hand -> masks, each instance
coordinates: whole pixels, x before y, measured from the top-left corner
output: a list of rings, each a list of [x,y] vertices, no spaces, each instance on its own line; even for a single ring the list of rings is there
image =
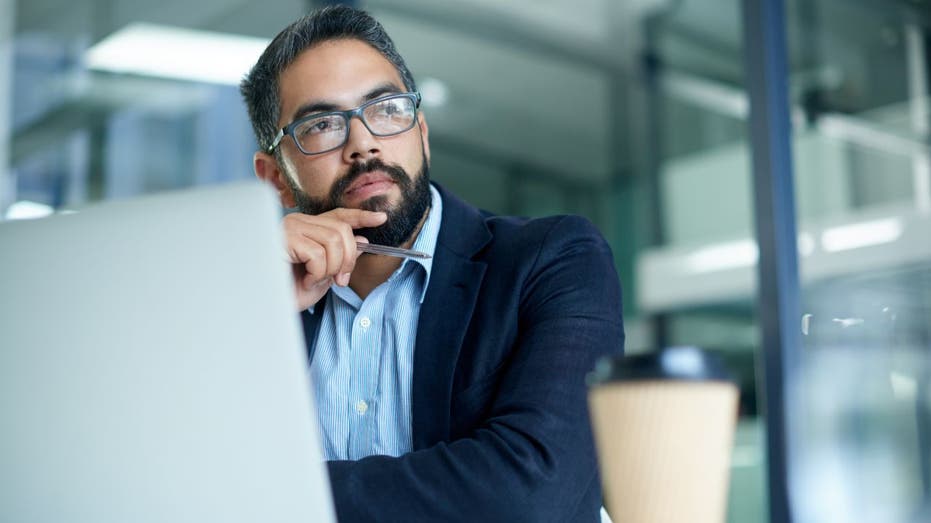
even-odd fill
[[[373,227],[383,224],[388,217],[385,213],[353,209],[339,208],[319,215],[293,213],[286,216],[283,223],[288,260],[292,265],[298,310],[303,310],[318,302],[326,293],[332,284],[343,286],[349,285],[350,276],[359,255],[355,242],[367,240],[354,235],[353,230],[365,227]]]

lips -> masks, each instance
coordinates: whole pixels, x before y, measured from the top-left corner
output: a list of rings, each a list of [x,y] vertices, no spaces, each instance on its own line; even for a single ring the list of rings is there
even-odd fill
[[[386,190],[395,183],[391,176],[384,172],[380,171],[374,171],[363,175],[357,178],[344,193],[344,196],[353,200],[363,200]]]

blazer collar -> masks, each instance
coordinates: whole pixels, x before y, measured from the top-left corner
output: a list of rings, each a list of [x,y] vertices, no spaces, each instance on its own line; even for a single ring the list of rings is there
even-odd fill
[[[443,218],[437,244],[441,244],[459,257],[470,259],[491,241],[492,235],[485,222],[485,217],[478,209],[455,196],[439,185],[434,183],[443,201]]]

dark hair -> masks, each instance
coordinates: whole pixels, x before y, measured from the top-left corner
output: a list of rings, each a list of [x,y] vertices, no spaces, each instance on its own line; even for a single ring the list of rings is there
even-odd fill
[[[382,25],[366,12],[345,6],[338,5],[323,8],[307,15],[289,25],[276,36],[241,83],[240,91],[245,101],[259,148],[265,151],[270,147],[278,131],[277,124],[280,109],[279,88],[279,75],[305,50],[325,41],[341,39],[357,39],[370,45],[394,65],[409,93],[417,90],[413,76]]]

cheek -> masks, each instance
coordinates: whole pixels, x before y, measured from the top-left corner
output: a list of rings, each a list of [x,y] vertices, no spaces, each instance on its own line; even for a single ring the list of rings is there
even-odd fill
[[[318,198],[328,195],[329,191],[337,176],[339,165],[338,161],[335,162],[328,158],[315,158],[302,161],[298,161],[293,165],[295,177],[301,190],[310,196]]]
[[[415,177],[424,163],[429,161],[425,155],[427,154],[422,143],[418,137],[414,137],[409,142],[405,144],[405,155],[402,161],[402,165],[411,177]]]

